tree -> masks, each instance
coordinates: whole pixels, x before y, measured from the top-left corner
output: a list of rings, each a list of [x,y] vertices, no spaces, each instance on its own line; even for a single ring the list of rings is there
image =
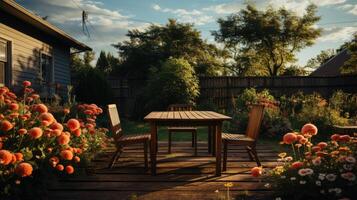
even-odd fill
[[[323,64],[329,60],[334,56],[336,55],[336,51],[333,49],[326,49],[328,50],[323,50],[315,57],[308,60],[306,66],[304,67],[311,69],[315,69],[319,67]]]
[[[247,5],[247,7],[238,13],[231,15],[224,19],[222,18],[218,20],[220,30],[212,32],[216,41],[224,44],[226,49],[229,49],[233,55],[232,58],[237,61],[244,60],[244,64],[238,64],[238,67],[244,71],[259,66],[263,68],[265,72],[259,72],[272,76],[276,76],[282,73],[287,64],[296,61],[295,54],[305,47],[313,45],[314,41],[320,34],[321,30],[313,26],[321,18],[316,15],[317,6],[312,5],[308,6],[304,15],[300,17],[295,13],[284,8],[276,10],[271,7],[264,11],[260,11],[251,5]]]
[[[301,67],[296,65],[292,65],[288,67],[287,67],[282,74],[284,76],[305,76],[309,73],[308,72],[304,67]]]
[[[107,72],[110,67],[110,65],[108,61],[106,53],[103,51],[101,51],[99,56],[97,60],[96,67],[99,70],[103,72]]]
[[[354,38],[347,47],[348,51],[350,55],[350,57],[344,64],[341,68],[341,73],[347,75],[357,75],[357,33],[356,35],[355,33]]]
[[[91,62],[94,60],[95,54],[93,51],[86,51],[85,53],[84,51],[83,57],[83,61],[85,66],[89,66],[93,67],[92,66]]]
[[[152,25],[142,32],[136,29],[128,31],[129,40],[113,45],[114,47],[118,49],[119,55],[122,62],[117,73],[127,77],[146,78],[150,67],[155,66],[160,66],[160,63],[171,57],[174,58],[184,58],[192,65],[198,74],[208,74],[212,75],[220,65],[220,61],[215,57],[219,54],[219,50],[214,46],[201,39],[201,36],[199,31],[193,28],[193,24],[181,23],[176,22],[176,20],[170,19],[168,23],[164,26]]]
[[[198,78],[195,73],[193,68],[188,61],[182,58],[169,58],[158,67],[154,67],[149,71],[151,71],[150,76],[147,87],[145,89],[145,111],[160,110],[165,110],[169,104],[195,104],[195,101],[199,94]],[[157,71],[159,67],[162,70]]]

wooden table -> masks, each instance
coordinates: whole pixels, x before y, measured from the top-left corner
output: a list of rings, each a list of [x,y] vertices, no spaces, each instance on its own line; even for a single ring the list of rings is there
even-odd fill
[[[221,156],[222,134],[222,122],[226,120],[231,120],[231,117],[226,116],[212,111],[165,111],[163,112],[152,112],[147,115],[144,120],[150,123],[151,131],[150,159],[151,161],[151,174],[154,175],[156,174],[157,147],[157,127],[160,126],[207,126],[213,128],[213,132],[215,132],[215,144],[216,168],[216,175],[219,176],[221,175]]]

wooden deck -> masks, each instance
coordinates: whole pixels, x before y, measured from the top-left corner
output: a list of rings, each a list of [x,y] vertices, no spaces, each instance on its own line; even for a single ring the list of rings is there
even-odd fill
[[[96,169],[93,175],[76,177],[60,180],[58,184],[51,186],[49,193],[49,199],[83,199],[87,200],[146,199],[154,200],[167,199],[179,200],[182,199],[224,199],[225,193],[224,183],[231,182],[235,185],[230,190],[233,197],[243,197],[238,199],[265,199],[271,192],[263,185],[267,184],[258,178],[254,178],[249,175],[250,168],[256,166],[255,162],[250,161],[245,150],[239,147],[231,147],[228,156],[228,170],[222,173],[221,177],[214,177],[215,165],[215,157],[211,156],[207,153],[207,143],[198,142],[198,157],[193,157],[193,149],[190,142],[173,142],[172,154],[167,154],[167,142],[160,142],[159,146],[157,172],[159,174],[155,176],[150,175],[149,171],[145,171],[143,167],[143,151],[141,146],[127,147],[114,168],[110,169],[106,168],[110,158],[114,149],[110,149],[98,155],[93,162]],[[276,163],[277,153],[269,146],[260,145],[258,148],[258,153],[264,167],[273,167]]]

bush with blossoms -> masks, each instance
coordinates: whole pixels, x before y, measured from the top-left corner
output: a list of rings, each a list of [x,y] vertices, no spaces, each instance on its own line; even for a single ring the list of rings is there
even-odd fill
[[[18,97],[6,87],[0,87],[0,192],[0,196],[11,195],[16,187],[20,187],[23,182],[28,179],[35,178],[38,171],[48,171],[59,174],[73,174],[82,166],[81,162],[88,159],[104,145],[106,141],[105,137],[107,130],[96,126],[96,117],[102,113],[102,109],[93,104],[89,105],[87,104],[77,105],[75,109],[77,113],[71,113],[72,108],[64,108],[60,119],[56,119],[48,106],[40,102],[40,97],[31,87],[31,82],[25,80],[23,83],[24,90],[22,96]]]
[[[252,168],[251,172],[253,176],[259,176],[263,174],[267,181],[266,187],[273,189],[276,193],[277,199],[326,199],[351,200],[356,198],[357,192],[357,165],[356,161],[357,157],[357,138],[347,135],[333,134],[329,142],[319,142],[315,145],[313,140],[318,131],[317,127],[312,124],[305,124],[302,128],[300,133],[293,132],[284,134],[282,144],[291,146],[291,156],[284,152],[279,154],[278,165],[272,169],[264,169],[257,167]]]

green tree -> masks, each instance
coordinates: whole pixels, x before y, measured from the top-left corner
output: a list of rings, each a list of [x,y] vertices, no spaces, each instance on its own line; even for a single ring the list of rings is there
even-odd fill
[[[296,65],[292,65],[288,67],[287,67],[282,74],[284,76],[305,76],[309,73],[308,72],[304,67],[301,67]]]
[[[330,59],[334,56],[336,55],[336,51],[333,49],[326,49],[328,50],[323,50],[315,57],[308,60],[306,66],[304,67],[311,69],[315,69],[319,67]]]
[[[85,66],[89,66],[93,67],[92,66],[91,62],[94,60],[95,54],[93,51],[86,51],[85,53],[84,51],[83,57],[83,61]]]
[[[357,33],[356,35],[355,33],[354,38],[347,47],[348,51],[350,55],[350,57],[344,64],[341,68],[341,73],[347,75],[357,75]]]
[[[307,6],[305,14],[301,17],[289,10],[282,8],[277,10],[270,7],[264,11],[257,10],[253,5],[247,5],[247,7],[238,13],[230,15],[224,19],[222,18],[218,20],[220,29],[212,33],[215,37],[216,41],[224,44],[226,49],[229,49],[233,55],[232,58],[237,61],[244,60],[244,62],[236,64],[239,70],[245,72],[252,68],[258,67],[258,70],[250,70],[253,71],[259,71],[259,73],[271,76],[276,76],[281,73],[288,63],[292,63],[296,61],[295,54],[305,47],[313,45],[314,41],[320,34],[321,30],[314,27],[314,24],[319,21],[320,17],[316,16],[317,7],[313,5]],[[262,67],[265,71],[260,71]]]
[[[110,65],[108,60],[107,57],[106,53],[103,51],[101,51],[99,56],[97,60],[96,67],[99,70],[103,72],[107,72],[110,68]]]
[[[213,45],[209,44],[201,38],[200,32],[193,28],[193,24],[179,23],[171,18],[165,26],[152,25],[144,31],[140,31],[136,29],[128,31],[129,40],[113,45],[118,50],[121,61],[121,65],[116,73],[129,77],[143,78],[147,78],[150,66],[160,66],[160,63],[171,57],[174,58],[184,58],[192,65],[198,74],[215,74],[220,65],[220,60],[216,59],[216,56],[220,55],[219,50]]]
[[[167,106],[171,104],[181,103],[186,104],[195,104],[195,101],[199,94],[198,78],[195,73],[193,68],[188,61],[182,58],[169,58],[167,61],[163,62],[160,67],[162,69],[158,72],[156,67],[151,68],[150,78],[147,86],[145,89],[145,111],[158,110],[166,110]]]

